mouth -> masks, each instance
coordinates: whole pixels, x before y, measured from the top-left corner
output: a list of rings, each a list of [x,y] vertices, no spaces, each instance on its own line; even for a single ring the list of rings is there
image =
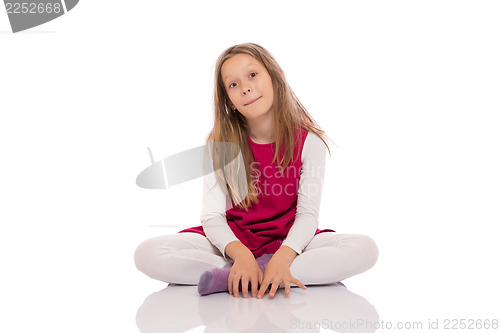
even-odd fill
[[[248,103],[244,104],[244,106],[246,106],[252,104],[256,101],[262,97],[262,96],[259,97],[253,100]]]

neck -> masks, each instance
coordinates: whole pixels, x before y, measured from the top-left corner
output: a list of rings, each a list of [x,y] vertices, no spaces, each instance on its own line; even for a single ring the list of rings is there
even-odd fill
[[[259,118],[255,119],[247,119],[247,123],[249,127],[249,132],[250,137],[254,142],[262,144],[270,143],[275,141],[274,124],[274,116],[273,112],[269,112]]]

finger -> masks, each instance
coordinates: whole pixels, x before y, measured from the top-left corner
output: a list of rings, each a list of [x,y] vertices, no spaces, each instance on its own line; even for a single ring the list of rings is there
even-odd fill
[[[240,296],[239,295],[239,288],[240,278],[239,276],[235,276],[233,279],[232,283],[233,295],[236,297]]]
[[[290,294],[291,290],[290,283],[291,282],[287,280],[283,280],[283,282],[285,289],[285,294],[288,294],[286,295]]]
[[[290,281],[293,283],[300,287],[300,288],[304,290],[308,288],[302,283],[302,282],[297,279],[294,278]]]
[[[262,284],[261,285],[260,289],[258,293],[258,298],[262,298],[266,291],[268,287],[269,283],[267,280],[264,280]]]
[[[257,297],[258,287],[258,279],[255,277],[253,277],[251,281],[252,287],[251,294],[252,292],[252,297]]]
[[[230,273],[228,277],[228,290],[229,294],[232,294],[232,286],[233,274]]]
[[[242,281],[242,294],[244,298],[247,298],[248,296],[248,287],[249,281],[247,277],[243,277],[241,281]]]
[[[269,293],[270,297],[273,298],[279,286],[279,282],[273,282],[272,287]]]

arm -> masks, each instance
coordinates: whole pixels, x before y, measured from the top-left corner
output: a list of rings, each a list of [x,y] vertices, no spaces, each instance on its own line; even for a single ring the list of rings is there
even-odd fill
[[[299,256],[313,238],[318,226],[318,220],[324,179],[326,158],[326,147],[323,141],[317,136],[313,132],[309,132],[304,143],[302,154],[302,166],[299,183],[297,209],[294,223],[282,244],[280,250],[285,247],[288,249],[283,251],[292,250]]]
[[[231,257],[234,261],[228,281],[228,291],[236,297],[239,295],[239,285],[241,279],[242,291],[243,297],[248,297],[248,284],[251,284],[252,295],[257,296],[258,283],[262,281],[262,273],[251,251],[243,244],[239,240],[235,235],[227,223],[225,214],[227,201],[226,198],[229,199],[220,186],[216,181],[215,173],[211,173],[205,177],[203,195],[203,207],[201,217],[202,225],[205,233],[210,242],[219,249],[225,259]]]
[[[228,292],[236,297],[239,295],[239,286],[241,282],[242,293],[243,297],[248,297],[248,289],[250,283],[251,287],[252,296],[256,297],[258,289],[258,285],[262,280],[263,274],[251,251],[242,243],[238,239],[227,223],[226,212],[230,205],[229,195],[223,189],[217,180],[215,173],[213,172],[204,177],[203,200],[201,219],[203,229],[207,237],[212,244],[219,249],[225,259],[230,256],[234,260],[228,280]]]
[[[246,248],[235,235],[227,223],[226,216],[226,195],[220,186],[216,181],[216,177],[214,173],[210,173],[204,177],[203,191],[202,196],[202,204],[201,223],[204,231],[207,237],[212,244],[219,249],[225,259],[229,256],[234,259],[233,255],[237,256],[237,253],[233,253],[233,248],[237,247],[233,243],[237,243]],[[227,247],[231,243],[231,247],[227,248]]]

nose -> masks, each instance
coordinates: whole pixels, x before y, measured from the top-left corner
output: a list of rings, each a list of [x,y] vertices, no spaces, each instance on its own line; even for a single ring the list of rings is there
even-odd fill
[[[250,88],[246,88],[245,90],[244,88],[242,92],[245,96],[246,94],[251,92]]]

